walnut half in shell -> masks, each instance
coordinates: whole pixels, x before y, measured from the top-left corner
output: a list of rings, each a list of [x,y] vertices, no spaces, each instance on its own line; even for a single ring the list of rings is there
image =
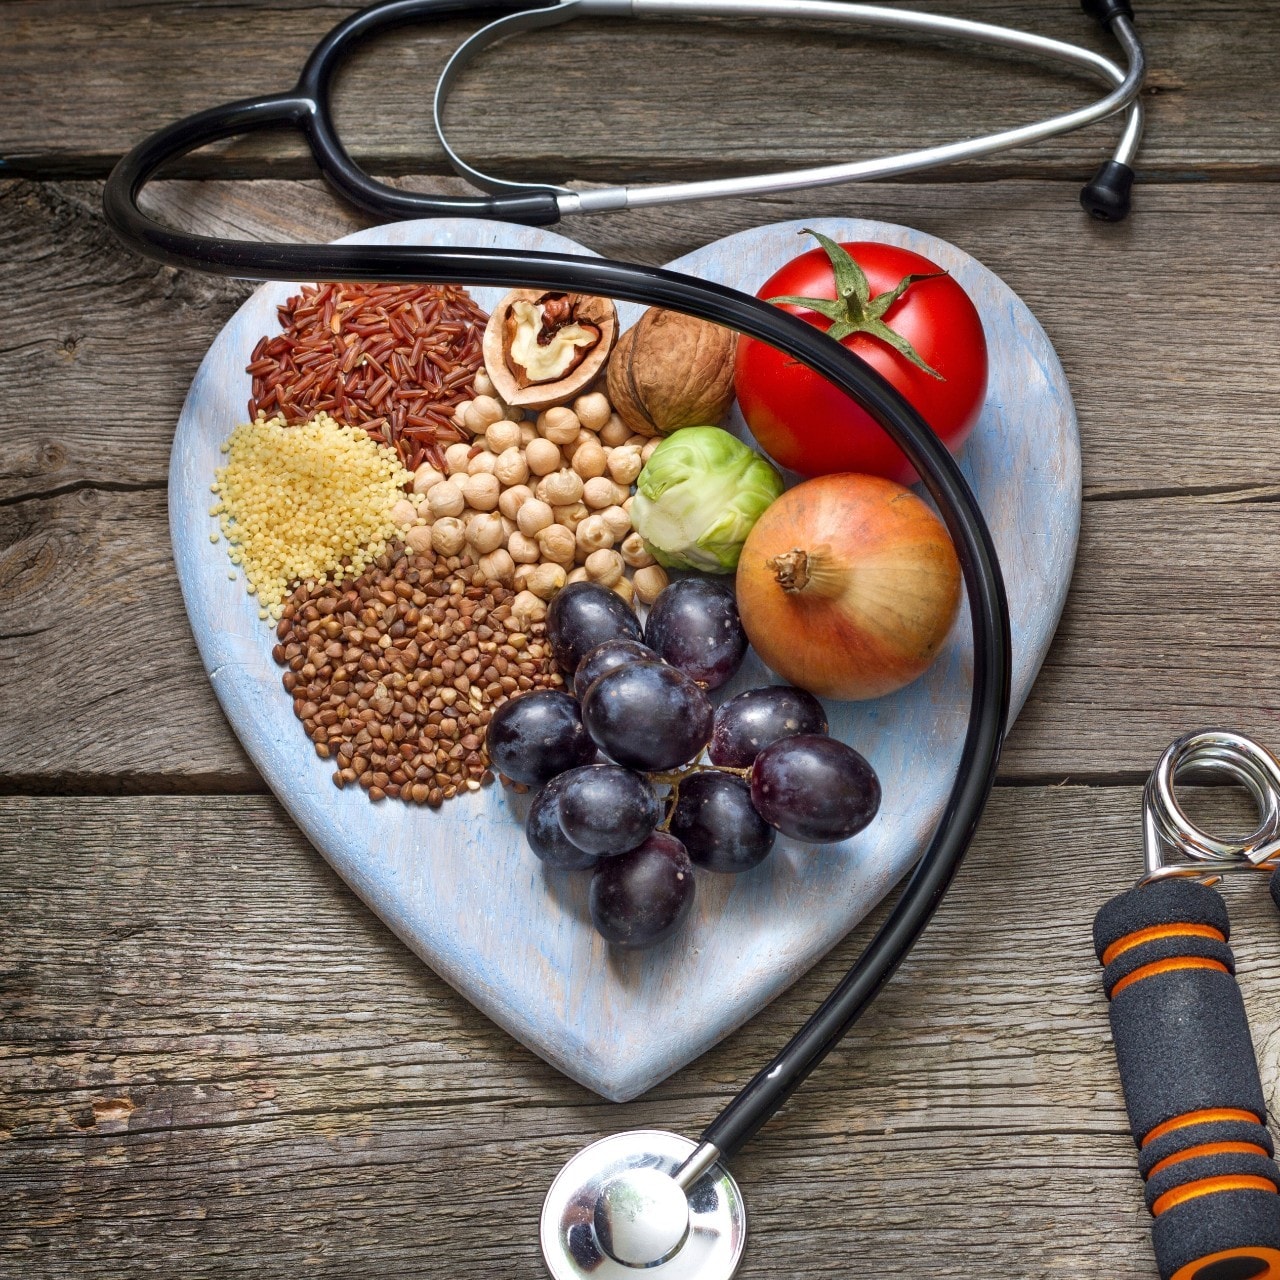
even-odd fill
[[[541,410],[563,402],[590,385],[601,373],[617,338],[617,313],[612,300],[581,294],[519,289],[508,294],[492,312],[483,338],[483,354],[486,370],[499,397],[508,404],[526,409]]]

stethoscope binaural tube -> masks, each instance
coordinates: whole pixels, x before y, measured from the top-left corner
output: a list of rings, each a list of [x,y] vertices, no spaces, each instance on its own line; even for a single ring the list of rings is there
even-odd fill
[[[902,175],[994,153],[1066,133],[1123,111],[1127,122],[1113,153],[1081,191],[1081,204],[1092,217],[1118,222],[1129,213],[1134,159],[1142,134],[1143,114],[1138,96],[1145,76],[1145,59],[1129,0],[1081,0],[1084,10],[1112,33],[1126,57],[1125,68],[1086,48],[1007,27],[847,0],[383,0],[348,17],[328,32],[313,50],[294,89],[201,112],[158,132],[123,159],[116,175],[128,187],[154,156],[173,158],[222,138],[269,127],[290,127],[302,132],[325,179],[350,203],[384,220],[449,216],[484,217],[530,225],[548,225],[569,214],[645,207],[682,201],[755,195]],[[943,36],[1059,60],[1101,78],[1111,90],[1093,103],[1043,120],[976,137],[886,156],[784,172],[686,182],[577,190],[548,184],[510,181],[486,174],[464,161],[447,140],[443,119],[447,94],[474,55],[511,34],[560,24],[584,16],[636,19],[686,17],[763,18],[849,22]],[[433,19],[493,15],[495,20],[462,43],[437,80],[432,124],[453,169],[488,194],[473,196],[445,196],[402,191],[368,175],[344,148],[333,120],[332,97],[338,70],[354,46],[375,34]]]

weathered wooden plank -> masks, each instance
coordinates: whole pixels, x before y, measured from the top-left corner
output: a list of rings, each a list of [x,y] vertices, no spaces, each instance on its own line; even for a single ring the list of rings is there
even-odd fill
[[[0,1257],[25,1275],[185,1273],[200,1277],[446,1273],[462,1277],[537,1276],[534,1223],[548,1179],[580,1142],[618,1128],[653,1124],[693,1134],[819,1001],[867,935],[845,941],[803,982],[726,1043],[638,1102],[615,1108],[578,1089],[507,1038],[414,961],[347,892],[268,799],[247,798],[0,801],[0,897],[5,915],[0,1022]],[[860,1028],[736,1162],[757,1232],[744,1276],[917,1275],[923,1248],[939,1278],[985,1274],[1138,1280],[1154,1273],[1088,930],[1092,913],[1138,869],[1137,788],[998,789],[969,863],[928,935]],[[1270,995],[1279,976],[1270,901],[1260,884],[1230,894],[1241,977],[1270,1104],[1280,1103],[1280,1008]],[[1225,828],[1243,812],[1218,794],[1197,810]]]
[[[1144,186],[1133,222],[1117,228],[1085,221],[1069,184],[1004,182],[973,185],[873,186],[756,201],[735,201],[569,220],[562,230],[605,255],[662,263],[709,241],[760,223],[809,216],[864,216],[921,228],[959,245],[1004,278],[1032,307],[1058,349],[1076,398],[1083,433],[1085,495],[1195,492],[1270,485],[1271,439],[1280,420],[1265,370],[1275,364],[1272,335],[1280,325],[1280,262],[1256,250],[1280,215],[1280,188],[1264,185]],[[101,221],[97,184],[0,184],[0,285],[8,301],[0,323],[0,386],[0,500],[81,483],[162,484],[177,412],[202,354],[248,290],[240,283],[155,267],[122,250]],[[158,214],[212,235],[332,238],[363,224],[337,207],[316,183],[165,183],[156,189]]]
[[[455,146],[466,156],[505,175],[536,180],[634,181],[766,171],[979,134],[1057,113],[1089,101],[1093,84],[1047,64],[921,38],[900,39],[850,28],[707,22],[629,24],[594,20],[520,38],[486,53],[461,83],[449,112]],[[13,56],[6,86],[6,160],[15,173],[104,174],[116,157],[148,132],[183,115],[252,94],[285,90],[295,79],[314,41],[353,6],[331,4],[207,5],[116,0],[90,6],[20,0],[5,5],[6,43]],[[1145,170],[1179,178],[1234,172],[1275,175],[1280,129],[1270,104],[1280,17],[1265,0],[1217,8],[1183,0],[1144,4],[1140,21],[1150,49],[1152,126],[1141,160]],[[445,165],[430,128],[430,92],[447,55],[476,24],[451,21],[374,40],[354,55],[339,84],[339,118],[354,152],[379,172],[444,172]],[[1071,137],[960,168],[963,176],[1089,174],[1103,157],[1116,129],[1106,124]],[[1026,27],[1116,56],[1114,44],[1066,0],[1029,8],[1002,0],[951,0],[946,13]],[[301,176],[308,168],[299,143],[255,139],[235,144],[221,160],[243,173]]]

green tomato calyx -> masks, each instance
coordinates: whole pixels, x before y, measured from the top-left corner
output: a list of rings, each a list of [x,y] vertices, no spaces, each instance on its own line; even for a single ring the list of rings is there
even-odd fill
[[[844,247],[821,233],[805,228],[800,233],[814,236],[827,254],[833,268],[837,298],[829,299],[784,295],[766,299],[773,304],[788,304],[805,308],[822,315],[832,322],[826,333],[837,341],[856,333],[864,333],[880,339],[935,379],[945,381],[942,375],[925,362],[907,339],[887,325],[882,318],[887,311],[914,283],[946,276],[946,271],[907,275],[892,289],[872,297],[865,273]]]

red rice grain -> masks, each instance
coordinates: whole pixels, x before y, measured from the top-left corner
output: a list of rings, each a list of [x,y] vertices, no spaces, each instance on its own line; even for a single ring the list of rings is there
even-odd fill
[[[413,470],[426,461],[443,470],[443,446],[465,437],[451,422],[455,406],[472,395],[473,378],[482,365],[482,339],[487,317],[463,288],[453,285],[329,284],[305,287],[278,310],[283,333],[259,340],[246,370],[253,378],[248,419],[282,413],[290,426],[307,421],[323,410],[348,426],[364,428],[376,442],[395,447],[405,468]]]

